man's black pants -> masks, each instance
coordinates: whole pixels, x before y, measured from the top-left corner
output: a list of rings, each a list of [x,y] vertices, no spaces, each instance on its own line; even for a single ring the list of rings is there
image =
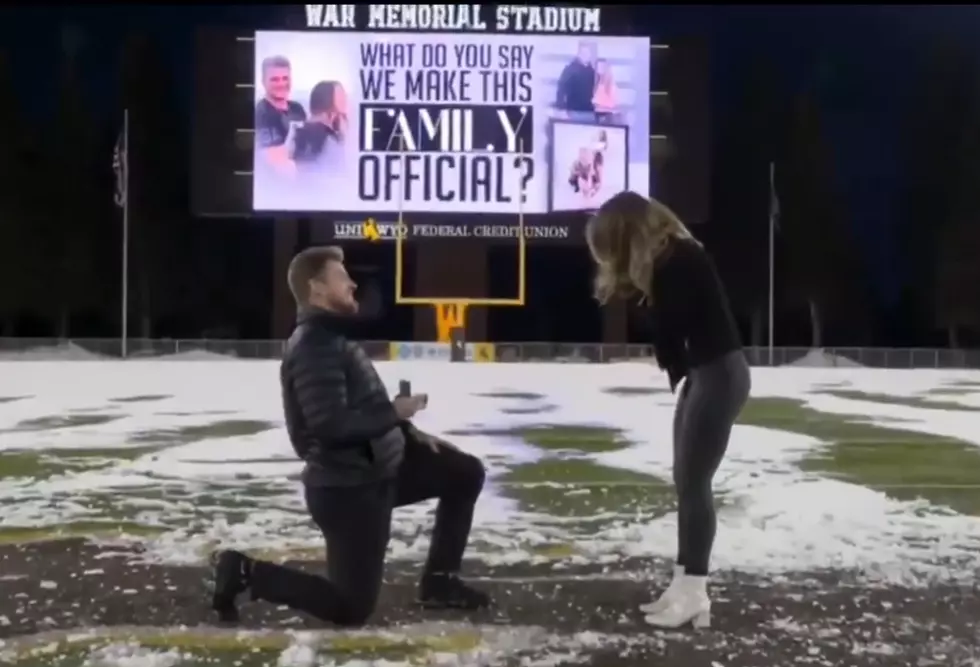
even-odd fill
[[[439,499],[425,573],[455,573],[459,571],[472,524],[474,507],[483,485],[486,471],[478,458],[457,450],[441,447],[437,453],[429,445],[406,437],[405,457],[395,479],[352,487],[306,488],[306,502],[311,516],[326,539],[327,578],[256,560],[251,573],[252,597],[287,606],[340,625],[361,625],[374,612],[381,588],[386,551],[390,536],[392,509],[433,498]]]

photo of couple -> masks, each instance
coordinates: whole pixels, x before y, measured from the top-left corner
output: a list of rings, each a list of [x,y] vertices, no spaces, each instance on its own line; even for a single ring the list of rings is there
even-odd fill
[[[619,99],[613,64],[609,60],[598,57],[598,48],[593,42],[580,42],[576,57],[564,67],[558,81],[555,109],[570,119],[614,123],[618,123]]]
[[[261,62],[261,84],[264,95],[255,105],[255,123],[256,168],[265,167],[275,173],[291,177],[298,173],[330,171],[343,163],[342,147],[347,135],[348,117],[348,97],[344,86],[338,81],[319,81],[309,93],[308,113],[301,103],[292,100],[292,69],[290,61],[285,56],[270,56]]]

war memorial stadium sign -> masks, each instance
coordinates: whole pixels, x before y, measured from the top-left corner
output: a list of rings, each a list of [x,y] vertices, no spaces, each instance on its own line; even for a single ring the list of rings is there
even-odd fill
[[[601,32],[601,8],[515,5],[451,4],[331,4],[319,5],[309,4],[305,6],[307,28],[351,30],[447,31],[458,32],[523,32],[572,34]]]

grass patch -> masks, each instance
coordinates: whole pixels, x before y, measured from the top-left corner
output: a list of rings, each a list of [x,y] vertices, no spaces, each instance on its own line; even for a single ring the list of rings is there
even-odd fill
[[[970,443],[943,436],[871,424],[853,416],[823,413],[812,409],[793,399],[766,398],[751,400],[740,416],[739,423],[770,428],[812,436],[827,443],[822,449],[808,454],[800,464],[803,469],[842,479],[881,490],[891,497],[900,500],[925,499],[936,505],[943,505],[963,514],[980,515],[980,488],[976,488],[980,477],[980,448]]]
[[[497,391],[473,394],[480,397],[507,399],[526,400],[526,401],[541,400],[545,398],[545,395],[538,393],[502,390]]]
[[[230,523],[244,522],[252,512],[267,510],[273,507],[279,511],[304,514],[300,506],[294,503],[294,490],[275,490],[251,484],[228,489],[210,486],[202,489],[194,489],[173,485],[146,487],[135,489],[113,489],[111,493],[93,493],[80,496],[70,495],[66,499],[80,504],[100,518],[122,521],[137,520],[147,512],[151,513],[162,512],[167,520],[187,528],[191,521],[213,522],[217,516]]]
[[[252,459],[222,459],[218,460],[198,459],[182,458],[181,462],[185,463],[209,465],[237,465],[260,464],[267,464],[286,463],[295,464],[297,461],[296,457],[284,457],[279,457]]]
[[[549,544],[542,544],[536,545],[530,550],[537,556],[553,560],[558,560],[571,557],[579,553],[572,544],[560,543],[551,543]]]
[[[852,384],[848,381],[844,380],[839,380],[837,381],[824,381],[816,382],[811,385],[813,388],[824,389],[836,389],[846,387]]]
[[[944,384],[960,387],[969,388],[980,390],[980,379],[955,379]]]
[[[519,430],[519,436],[529,444],[552,451],[573,450],[589,453],[596,453],[614,451],[627,447],[630,443],[624,437],[621,429],[605,427],[565,425],[543,425],[524,428]]]
[[[932,388],[928,391],[928,395],[933,396],[970,396],[980,391],[980,385],[972,388],[968,386],[962,387],[953,386]]]
[[[82,413],[52,415],[20,421],[13,429],[8,429],[7,432],[33,432],[48,431],[60,429],[100,425],[120,419],[122,415]]]
[[[674,508],[675,498],[672,486],[664,480],[657,477],[623,469],[605,466],[583,459],[559,459],[555,458],[515,466],[497,480],[504,483],[502,493],[518,501],[523,510],[559,517],[588,517],[604,513],[662,515]]]
[[[849,400],[856,400],[873,402],[892,405],[898,405],[923,409],[971,411],[980,411],[979,407],[966,405],[952,401],[946,401],[916,396],[898,396],[879,393],[865,392],[854,390],[823,390],[822,393]]]
[[[105,448],[67,449],[45,449],[42,454],[67,460],[79,459],[83,460],[104,459],[132,461],[143,456],[160,451],[160,447],[150,446],[139,446],[135,447]]]
[[[233,489],[210,488],[199,490],[172,487],[118,488],[96,492],[59,492],[46,496],[46,507],[56,516],[64,509],[69,508],[75,520],[65,519],[71,524],[70,536],[91,529],[99,532],[119,526],[126,526],[128,531],[139,531],[139,525],[148,526],[145,530],[154,531],[179,527],[193,531],[197,525],[211,524],[219,518],[232,524],[246,521],[251,513],[270,509],[305,516],[301,506],[295,501],[294,490],[277,492],[255,485],[244,485]],[[40,536],[46,539],[50,532],[61,533],[65,528],[59,525],[53,528],[43,527],[38,529]],[[22,527],[10,527],[20,534]]]
[[[122,498],[127,496],[137,499],[168,501],[212,502],[232,502],[243,506],[257,504],[266,504],[269,498],[296,493],[296,487],[289,484],[237,484],[233,485],[209,484],[187,484],[176,481],[163,480],[158,484],[150,486],[113,489],[112,495]]]
[[[81,521],[42,527],[0,526],[0,544],[11,545],[82,538],[110,538],[122,535],[142,537],[151,537],[161,534],[165,529],[158,527],[127,522],[93,521]]]
[[[557,409],[557,406],[549,404],[541,404],[541,405],[522,407],[517,407],[501,408],[500,411],[505,414],[543,414],[551,412]]]
[[[157,429],[139,432],[129,439],[134,442],[158,446],[183,445],[210,439],[245,437],[255,435],[276,428],[276,424],[267,421],[230,419],[215,421],[207,424],[187,426],[167,429]]]
[[[110,646],[123,644],[144,649],[180,652],[182,659],[177,665],[231,664],[242,667],[276,664],[281,653],[295,640],[283,632],[262,633],[211,631],[182,631],[166,632],[147,628],[146,631],[108,632],[103,635],[23,647],[13,652],[13,665],[20,667],[48,666],[73,667],[91,663],[91,658],[112,655]],[[433,653],[462,653],[478,648],[483,641],[477,632],[459,631],[438,636],[400,637],[384,634],[359,633],[327,636],[313,645],[317,652],[317,664],[356,660],[385,660],[418,662]]]
[[[142,456],[159,451],[160,447],[150,446],[118,448],[25,450],[9,450],[0,452],[0,479],[23,478],[45,479],[70,472],[108,467],[120,461],[134,460]]]
[[[665,394],[670,392],[666,389],[649,387],[629,386],[617,386],[602,389],[602,392],[617,396],[635,396]]]
[[[137,395],[113,398],[109,399],[111,402],[118,403],[128,403],[155,402],[171,398],[171,395],[155,394],[146,394],[144,395]]]
[[[80,469],[84,466],[73,466],[58,459],[40,454],[21,452],[2,452],[0,456],[0,480],[5,480],[17,478],[32,478],[38,480],[42,480],[74,470]]]
[[[566,451],[573,450],[585,453],[599,453],[619,450],[630,445],[629,441],[624,438],[622,430],[617,428],[582,425],[552,424],[508,428],[476,428],[451,430],[446,432],[447,436],[481,435],[486,436],[519,438],[531,445],[552,451]]]
[[[4,663],[14,667],[90,667],[123,664],[163,664],[175,667],[210,667],[228,664],[237,667],[267,667],[277,664],[281,649],[241,649],[224,651],[216,650],[201,650],[185,651],[171,647],[141,647],[136,643],[121,642],[111,647],[107,642],[92,642],[86,646],[74,645],[64,649],[57,645],[53,645],[17,656],[12,663]],[[135,652],[141,649],[147,651],[155,650],[168,653],[161,659],[149,652],[145,656]],[[176,649],[180,656],[168,655]]]

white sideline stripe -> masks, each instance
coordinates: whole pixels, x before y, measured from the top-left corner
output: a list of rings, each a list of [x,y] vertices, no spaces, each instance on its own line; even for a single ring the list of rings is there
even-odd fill
[[[490,481],[492,485],[497,487],[520,488],[549,487],[559,489],[625,487],[673,488],[673,484],[662,482],[617,481],[603,482],[494,482]],[[908,484],[904,483],[884,484],[861,484],[844,476],[824,476],[815,477],[811,480],[795,480],[794,483],[805,483],[809,481],[825,481],[829,479],[849,483],[874,489],[893,489],[980,490],[980,484]],[[785,473],[775,473],[770,475],[770,479],[778,477]]]

